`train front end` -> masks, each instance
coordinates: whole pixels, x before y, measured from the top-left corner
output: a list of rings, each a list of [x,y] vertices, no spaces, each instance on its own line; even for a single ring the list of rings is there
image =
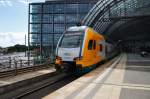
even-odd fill
[[[82,48],[84,39],[85,29],[87,27],[81,26],[83,27],[72,27],[67,30],[60,39],[57,46],[56,51],[56,55],[55,66],[56,70],[63,70],[69,72],[76,72],[77,68],[76,64],[76,60],[81,58]]]

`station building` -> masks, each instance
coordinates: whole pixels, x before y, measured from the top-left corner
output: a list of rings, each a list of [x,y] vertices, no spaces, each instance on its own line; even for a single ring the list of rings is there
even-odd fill
[[[55,52],[55,48],[57,44],[58,40],[62,34],[67,28],[71,26],[75,26],[78,22],[82,22],[83,19],[94,5],[96,4],[98,0],[46,0],[45,2],[31,3],[29,5],[29,26],[28,24],[29,31],[28,29],[29,35],[29,39],[30,45],[28,46],[33,47],[34,45],[35,52],[35,56],[49,57],[49,56]]]

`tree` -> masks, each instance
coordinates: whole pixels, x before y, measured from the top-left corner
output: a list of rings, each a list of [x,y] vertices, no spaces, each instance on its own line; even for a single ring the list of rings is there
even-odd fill
[[[17,45],[8,47],[8,53],[15,52],[24,52],[29,48],[27,46],[23,45],[15,44]]]

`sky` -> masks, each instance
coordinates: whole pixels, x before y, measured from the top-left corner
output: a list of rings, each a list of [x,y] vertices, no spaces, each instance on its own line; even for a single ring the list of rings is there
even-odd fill
[[[1,47],[5,47],[12,46],[16,44],[24,44],[25,33],[26,35],[28,34],[27,30],[28,32],[28,4],[32,2],[43,2],[46,0],[0,0],[0,45]]]

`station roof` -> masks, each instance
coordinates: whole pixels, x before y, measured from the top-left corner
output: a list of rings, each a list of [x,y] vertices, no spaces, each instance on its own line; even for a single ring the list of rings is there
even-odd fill
[[[87,26],[91,27],[98,32],[104,35],[110,40],[116,42],[120,40],[140,40],[144,39],[145,40],[149,40],[150,36],[150,5],[150,1],[142,0],[134,0],[134,2],[131,0],[99,0],[97,3],[91,10],[88,14],[83,21],[83,24]]]
[[[55,2],[59,1],[60,2],[62,1],[65,2],[63,1],[68,2],[96,2],[100,0],[44,0],[47,2]]]

